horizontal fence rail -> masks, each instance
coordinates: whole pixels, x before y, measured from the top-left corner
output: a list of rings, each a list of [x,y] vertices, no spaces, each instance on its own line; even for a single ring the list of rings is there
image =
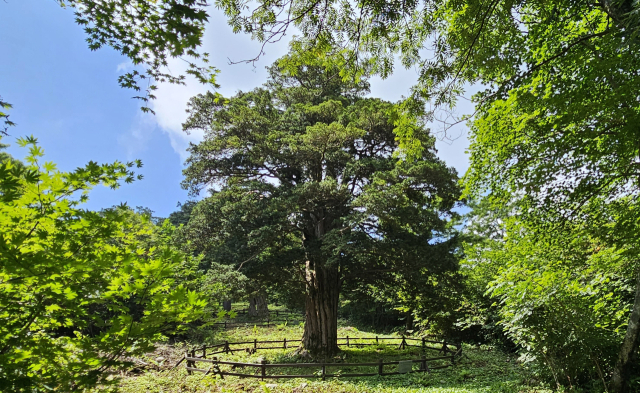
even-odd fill
[[[323,380],[328,377],[355,377],[378,376],[395,375],[418,372],[429,372],[433,370],[445,368],[455,365],[456,358],[461,356],[461,348],[452,355],[428,358],[424,356],[420,359],[414,359],[394,361],[384,361],[380,358],[378,362],[348,363],[290,363],[270,364],[263,360],[261,363],[250,363],[221,361],[216,358],[208,359],[197,357],[186,357],[181,359],[187,362],[186,368],[189,373],[198,372],[223,376],[234,376],[252,378],[268,379],[291,378],[319,378]],[[327,369],[338,367],[376,367],[378,372],[360,373],[327,373]],[[304,369],[313,368],[319,369],[315,374],[269,374],[268,370],[278,368],[300,368]],[[231,366],[233,371],[237,368],[252,368],[256,370],[254,374],[220,370],[220,365],[226,365]],[[449,360],[450,364],[429,366],[429,362],[440,360]],[[210,364],[208,369],[196,367],[197,362]],[[385,371],[384,366],[398,366],[397,371]],[[418,369],[413,368],[414,363],[419,365]],[[401,369],[401,365],[406,366]]]
[[[401,337],[351,337],[347,336],[343,338],[337,338],[337,342],[338,346],[354,347],[360,347],[385,344],[397,344],[399,349],[405,349],[410,347],[440,351],[445,354],[454,353],[461,347],[459,345],[448,343],[446,340],[440,341],[431,340],[424,337],[419,338]],[[257,350],[272,349],[285,349],[289,348],[291,343],[298,343],[302,341],[298,339],[290,340],[285,339],[278,340],[231,342],[226,341],[223,343],[190,349],[195,358],[195,353],[200,352],[203,359],[208,355],[213,355],[223,353],[232,353],[242,351],[252,353]],[[438,346],[431,345],[436,343]]]
[[[284,310],[274,310],[272,311],[268,311],[268,314],[278,316],[294,315],[304,317],[305,313],[300,311]],[[235,312],[238,315],[244,315],[248,314],[249,309],[246,308],[242,309],[232,309],[231,312]]]
[[[288,319],[272,320],[268,318],[268,319],[260,321],[252,321],[238,322],[231,320],[226,320],[222,322],[217,322],[210,325],[212,325],[226,329],[241,326],[250,326],[267,327],[276,326],[285,323],[295,323],[300,321],[302,319],[293,319],[295,318]]]
[[[462,346],[458,344],[453,345],[443,341],[429,340],[425,338],[384,337],[352,338],[348,337],[338,339],[338,345],[347,346],[378,345],[387,341],[397,341],[392,344],[398,344],[398,349],[403,349],[411,347],[441,351],[445,356],[427,358],[423,355],[421,359],[412,359],[401,361],[389,361],[385,362],[381,359],[377,362],[351,363],[285,363],[271,364],[264,361],[260,363],[250,363],[223,361],[215,357],[207,358],[207,356],[223,353],[232,353],[238,351],[246,351],[252,353],[259,349],[287,349],[289,344],[302,342],[299,340],[279,340],[232,342],[227,342],[215,345],[205,346],[186,352],[184,357],[173,368],[186,361],[186,369],[188,373],[197,372],[220,375],[223,379],[225,375],[232,376],[258,378],[318,378],[335,377],[358,377],[382,375],[394,375],[412,372],[429,372],[433,370],[449,367],[455,364],[456,358],[462,357]],[[276,368],[320,368],[316,374],[299,374],[287,375],[275,374],[267,375],[266,370]],[[377,373],[346,373],[328,374],[325,369],[333,367],[377,367]],[[260,374],[248,374],[221,370],[220,365],[231,366],[233,371],[237,368],[259,368]],[[449,360],[450,364],[431,366],[427,362],[440,361]],[[384,372],[384,366],[398,365],[398,371]],[[210,364],[208,369],[195,367],[197,362]],[[440,348],[426,345],[429,343],[441,344]],[[413,364],[419,364],[419,369],[413,369]],[[246,346],[250,347],[232,348],[232,346]],[[421,344],[408,344],[416,341]],[[361,341],[375,341],[376,342],[358,342]],[[455,346],[455,350],[450,349]]]
[[[213,326],[225,329],[229,328],[250,326],[263,327],[270,327],[285,323],[294,323],[299,322],[306,316],[302,312],[286,310],[274,310],[263,316],[255,316],[256,320],[248,321],[236,321],[233,319],[224,320],[224,321],[211,324]],[[238,310],[230,310],[236,313],[237,316],[248,314],[248,309],[242,309]]]

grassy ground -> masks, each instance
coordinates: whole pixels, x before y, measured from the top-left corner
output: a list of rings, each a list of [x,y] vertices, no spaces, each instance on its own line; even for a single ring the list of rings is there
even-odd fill
[[[172,370],[168,368],[185,353],[186,346],[164,346],[144,361],[149,364],[159,364],[159,367],[151,367],[136,375],[128,375],[121,379],[116,390],[122,393],[225,392],[288,392],[292,393],[333,392],[405,393],[414,392],[436,393],[527,392],[551,392],[540,387],[524,368],[511,357],[493,349],[464,346],[465,355],[457,366],[425,373],[416,373],[392,376],[349,378],[306,379],[272,380],[261,381],[257,379],[249,378],[206,376],[200,373],[188,375],[182,366]],[[296,339],[302,336],[302,324],[288,323],[268,328],[254,328],[249,325],[229,330],[204,338],[210,344],[239,341]],[[354,363],[376,361],[381,358],[385,361],[420,358],[420,349],[414,348],[398,351],[397,344],[373,346],[344,348],[340,356],[329,361]],[[308,362],[295,354],[295,348],[283,349],[260,350],[252,354],[243,351],[216,355],[222,360],[256,363],[263,359],[270,363]],[[341,327],[339,331],[339,337],[349,336],[352,343],[359,337],[376,337],[373,333],[362,332],[352,327]],[[327,373],[374,372],[374,368],[360,367],[356,369],[344,367],[331,367]],[[280,373],[293,374],[300,373],[301,369],[270,369]],[[237,369],[235,372],[251,374],[256,373],[257,369]],[[438,356],[437,351],[425,353],[427,357]],[[384,371],[393,371],[393,366],[386,366]],[[303,369],[306,374],[319,370]],[[209,368],[203,362],[201,368]]]

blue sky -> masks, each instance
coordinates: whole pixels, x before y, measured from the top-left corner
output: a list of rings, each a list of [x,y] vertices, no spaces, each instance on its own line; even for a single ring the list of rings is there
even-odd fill
[[[99,209],[126,201],[131,206],[148,206],[160,216],[166,216],[176,209],[176,204],[188,198],[187,192],[181,189],[182,171],[188,143],[198,141],[201,135],[185,135],[181,130],[181,123],[186,119],[185,108],[189,97],[207,90],[191,79],[186,86],[162,85],[152,106],[156,112],[156,116],[141,114],[139,101],[132,99],[134,92],[119,87],[116,78],[131,66],[127,59],[109,48],[91,52],[87,46],[82,28],[74,23],[73,10],[61,8],[55,1],[29,0],[3,0],[0,6],[0,97],[14,105],[10,119],[18,124],[10,130],[11,137],[3,138],[2,142],[12,144],[9,152],[19,158],[25,154],[14,145],[15,137],[30,135],[37,137],[46,154],[46,160],[55,162],[61,170],[71,170],[92,160],[100,163],[141,159],[145,167],[138,171],[144,175],[144,179],[114,191],[101,187],[91,192],[88,208]],[[211,9],[203,50],[211,54],[213,64],[221,70],[218,80],[221,94],[229,96],[240,90],[249,90],[264,83],[267,74],[264,68],[286,52],[286,42],[268,46],[265,54],[256,65],[246,64],[229,65],[227,61],[254,58],[261,46],[245,35],[234,35],[218,10]],[[387,80],[372,79],[372,96],[394,101],[407,94],[417,75],[415,71],[400,69]],[[440,156],[462,174],[469,164],[465,151],[468,145],[464,127],[460,127],[450,134],[458,138],[452,141],[440,139],[437,144]],[[179,60],[170,63],[170,70],[177,74],[184,69]],[[471,107],[464,103],[457,109],[459,113],[467,113]]]

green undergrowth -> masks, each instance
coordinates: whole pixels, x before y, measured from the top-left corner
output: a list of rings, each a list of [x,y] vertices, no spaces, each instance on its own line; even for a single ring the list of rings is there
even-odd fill
[[[296,315],[295,311],[289,310],[284,305],[276,306],[269,305],[269,315],[268,319],[279,324],[298,324],[304,321],[304,317],[301,313]],[[244,313],[238,313],[238,311],[248,309],[248,303],[239,303],[233,305],[230,315],[233,317],[226,316],[225,320],[230,323],[240,323],[247,324],[247,326],[254,324],[259,325],[267,321],[267,317],[251,317]]]
[[[186,393],[223,392],[289,392],[293,393],[322,392],[389,392],[393,393],[410,392],[476,393],[485,392],[551,392],[542,387],[523,365],[515,361],[514,357],[488,347],[475,347],[464,345],[463,350],[464,356],[455,366],[426,373],[417,373],[389,376],[326,378],[325,382],[317,378],[301,378],[282,380],[264,380],[226,376],[222,379],[218,376],[199,374],[187,375],[184,364],[172,370],[148,371],[134,376],[130,375],[123,378],[115,390],[122,393],[165,393],[182,392]],[[351,327],[341,327],[339,331],[339,337],[350,337],[351,347],[343,347],[340,356],[325,361],[337,363],[337,367],[327,367],[327,373],[377,372],[377,367],[342,367],[339,363],[375,362],[379,359],[386,361],[417,359],[423,354],[418,347],[398,350],[399,336],[395,343],[358,347],[358,338],[375,337],[373,333],[363,332]],[[263,328],[242,327],[219,333],[209,344],[239,341],[297,339],[302,336],[302,325],[297,324]],[[299,357],[296,353],[297,342],[291,348],[283,349],[258,350],[255,354],[244,351],[214,355],[220,360],[248,363],[259,363],[262,359],[269,363],[284,363],[309,362],[309,359]],[[278,368],[269,370],[268,374],[320,374],[320,368],[299,369]],[[258,374],[260,369],[251,367],[231,369],[227,365],[223,370],[249,374]],[[435,350],[429,350],[423,353],[427,357],[442,356]],[[395,365],[385,366],[385,372],[395,371]],[[209,363],[198,363],[198,367],[209,368]],[[448,362],[437,361],[428,363],[432,366]],[[203,343],[195,343],[193,347],[199,347]],[[184,346],[175,350],[184,352]]]

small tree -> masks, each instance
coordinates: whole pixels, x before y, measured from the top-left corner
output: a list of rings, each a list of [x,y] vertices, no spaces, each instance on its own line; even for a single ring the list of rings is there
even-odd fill
[[[196,235],[204,228],[214,236],[206,241],[217,244],[218,249],[232,250],[224,262],[235,263],[242,269],[252,268],[267,272],[284,271],[303,283],[306,290],[306,320],[302,344],[313,356],[330,356],[337,352],[337,317],[340,289],[345,281],[378,282],[409,282],[409,276],[438,274],[456,267],[448,218],[455,215],[450,211],[460,196],[455,171],[436,158],[433,138],[421,124],[413,123],[414,134],[424,147],[416,159],[401,160],[393,124],[401,123],[394,105],[379,99],[362,98],[368,90],[367,82],[345,83],[338,74],[315,66],[299,67],[293,75],[274,66],[270,70],[271,78],[264,87],[226,99],[210,93],[192,98],[185,130],[203,129],[206,140],[190,148],[185,185],[196,193],[204,186],[217,184],[222,188],[201,204],[216,212],[203,219],[192,217]]]
[[[140,354],[152,349],[153,344],[180,322],[188,321],[199,316],[205,304],[197,295],[174,282],[176,271],[185,261],[185,256],[154,236],[154,225],[144,216],[135,215],[128,209],[113,209],[97,212],[80,209],[79,204],[87,200],[87,193],[93,186],[101,184],[116,188],[120,181],[130,182],[134,178],[129,166],[119,163],[100,165],[93,162],[70,173],[59,172],[53,163],[40,161],[43,153],[33,137],[18,141],[21,146],[31,146],[24,167],[17,167],[10,158],[0,161],[0,311],[0,386],[12,392],[29,392],[48,389],[65,391],[84,388],[105,381],[102,377],[107,369],[124,365],[123,356]]]

